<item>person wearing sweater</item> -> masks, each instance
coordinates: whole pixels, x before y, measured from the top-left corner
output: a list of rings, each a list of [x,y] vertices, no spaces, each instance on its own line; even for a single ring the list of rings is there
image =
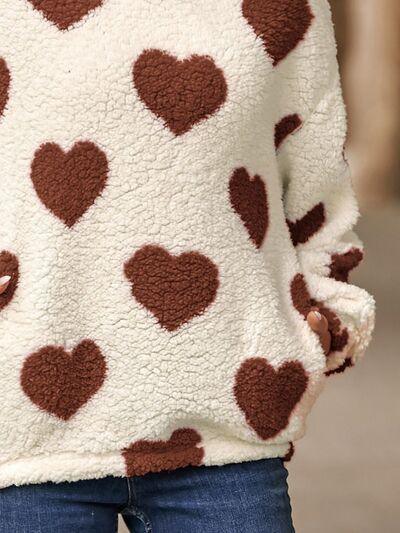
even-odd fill
[[[21,0],[0,2],[0,532],[113,532],[120,512],[131,531],[166,533],[206,532],[255,533],[293,531],[284,465],[304,431],[305,419],[328,377],[354,365],[368,346],[374,321],[374,298],[349,282],[349,274],[363,258],[363,246],[352,231],[359,215],[343,153],[346,125],[328,0]]]

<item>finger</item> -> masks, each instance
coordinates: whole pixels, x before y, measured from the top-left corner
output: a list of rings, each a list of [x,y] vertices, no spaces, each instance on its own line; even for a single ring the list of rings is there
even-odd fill
[[[10,282],[11,278],[11,276],[8,275],[0,277],[0,295],[4,293],[6,290]]]
[[[329,325],[327,320],[325,316],[317,310],[313,310],[308,313],[307,317],[307,321],[313,331],[318,334],[324,334],[329,331]]]
[[[326,356],[327,355],[328,355],[331,349],[331,335],[329,331],[326,332],[320,335],[320,339],[321,345]]]
[[[308,313],[307,317],[307,321],[311,328],[319,337],[321,345],[326,355],[330,352],[331,346],[331,335],[329,331],[329,325],[327,320],[325,316],[317,310],[313,310]]]

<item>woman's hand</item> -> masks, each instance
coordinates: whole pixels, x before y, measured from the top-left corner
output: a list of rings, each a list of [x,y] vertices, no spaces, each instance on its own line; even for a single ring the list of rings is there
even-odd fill
[[[318,309],[314,309],[308,313],[307,317],[307,321],[312,330],[318,335],[323,349],[326,355],[330,352],[331,344],[331,335],[329,331],[327,318],[319,312]]]
[[[0,295],[4,293],[6,290],[10,282],[11,278],[11,276],[8,275],[0,277]]]

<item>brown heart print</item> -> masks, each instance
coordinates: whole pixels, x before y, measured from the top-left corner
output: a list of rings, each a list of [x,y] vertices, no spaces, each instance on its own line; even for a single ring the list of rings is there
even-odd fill
[[[284,59],[303,39],[312,22],[313,16],[309,4],[307,0],[243,0],[242,7],[242,14],[251,26],[258,37],[262,39],[267,54],[272,57],[274,66]]]
[[[182,428],[174,431],[169,439],[165,441],[160,440],[154,441],[141,440],[134,443],[127,448],[123,450],[122,454],[124,458],[126,466],[126,475],[130,477],[139,475],[143,475],[149,472],[158,472],[168,470],[172,470],[188,466],[199,466],[202,462],[204,454],[204,449],[198,446],[202,440],[201,436],[196,430],[189,428]]]
[[[163,328],[172,332],[195,317],[203,313],[212,303],[215,299],[219,285],[218,268],[209,258],[197,252],[187,252],[175,257],[162,247],[154,245],[146,245],[137,251],[124,265],[124,271],[126,278],[132,283],[132,293],[136,300],[153,314]]]
[[[338,368],[330,370],[325,372],[325,374],[327,377],[338,374],[344,373],[348,368],[353,368],[354,364],[351,357],[347,358],[345,358],[343,362]]]
[[[3,114],[8,101],[9,95],[9,90],[11,79],[9,70],[6,63],[4,59],[0,57],[0,118]]]
[[[300,128],[302,124],[302,120],[298,114],[291,114],[283,117],[275,126],[274,138],[275,146],[276,150],[278,150],[282,144],[289,136],[295,132]]]
[[[277,370],[262,357],[250,358],[243,362],[236,375],[234,393],[237,403],[244,414],[247,422],[262,440],[266,440],[274,437],[287,427],[291,414],[301,399],[308,385],[308,376],[301,362],[297,361],[284,362]]]
[[[142,101],[157,117],[161,118],[172,132],[178,136],[183,134],[190,130],[194,125],[216,113],[226,101],[227,93],[227,86],[223,71],[215,65],[213,59],[207,56],[194,55],[184,60],[180,60],[164,51],[155,49],[151,49],[143,52],[135,62],[133,68],[133,82],[139,96]]]
[[[4,276],[10,276],[10,280],[4,292],[0,294],[0,310],[6,307],[11,301],[13,297],[18,284],[19,276],[19,263],[17,257],[13,254],[8,251],[4,250],[0,252],[0,278]]]
[[[338,253],[331,255],[330,273],[330,277],[337,280],[343,282],[348,283],[350,274],[362,261],[364,256],[363,251],[355,247],[342,254]]]
[[[31,178],[37,194],[44,205],[57,217],[65,223],[68,227],[72,227],[80,218],[94,203],[105,187],[108,175],[108,163],[105,153],[93,143],[88,141],[79,141],[69,151],[64,152],[60,146],[55,143],[47,143],[41,146],[36,152],[31,167]]]
[[[105,360],[98,346],[92,340],[84,339],[70,353],[60,346],[45,346],[25,359],[21,373],[21,385],[24,392],[34,404],[43,410],[54,415],[63,420],[67,421],[98,392],[105,379],[107,370]]]
[[[259,175],[251,176],[245,168],[237,168],[234,172],[230,180],[229,187],[230,200],[234,209],[241,219],[248,232],[251,239],[257,248],[261,247],[267,232],[269,220],[269,214],[267,194],[265,184]]]
[[[322,228],[325,223],[326,219],[325,206],[321,201],[312,208],[302,217],[294,221],[288,219],[286,220],[293,245],[295,246],[306,243],[310,239]]]
[[[343,328],[341,321],[337,314],[329,308],[323,303],[311,297],[306,281],[303,275],[299,273],[293,279],[290,287],[292,302],[295,308],[304,318],[306,321],[309,312],[314,309],[318,309],[326,318],[328,322],[329,331],[331,335],[331,343],[330,352],[340,352],[344,350],[349,340],[349,334],[347,328]]]
[[[45,18],[56,25],[61,30],[67,30],[69,27],[78,22],[90,12],[103,4],[103,0],[33,0],[29,0],[33,7],[42,13]]]

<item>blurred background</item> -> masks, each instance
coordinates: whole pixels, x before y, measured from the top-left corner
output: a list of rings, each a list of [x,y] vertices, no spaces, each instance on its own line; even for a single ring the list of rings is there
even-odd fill
[[[400,260],[399,234],[400,228],[400,0],[331,0],[338,42],[338,51],[349,118],[349,132],[346,154],[352,169],[353,181],[359,200],[363,216],[357,230],[366,247],[366,258],[353,277],[354,281],[364,287],[375,296],[377,304],[377,325],[373,341],[365,359],[355,368],[330,378],[309,419],[307,436],[296,445],[295,455],[288,465],[294,521],[297,533],[398,533],[400,529]],[[121,523],[120,533],[127,531]]]
[[[363,215],[357,230],[365,244],[366,255],[363,263],[352,277],[354,281],[367,289],[375,296],[377,304],[377,326],[372,344],[364,360],[356,367],[341,375],[331,376],[309,419],[307,436],[296,445],[296,453],[288,466],[294,519],[297,533],[398,533],[400,529],[400,254],[399,238],[400,224],[400,0],[331,0],[337,35],[344,90],[349,118],[349,133],[346,151]]]

